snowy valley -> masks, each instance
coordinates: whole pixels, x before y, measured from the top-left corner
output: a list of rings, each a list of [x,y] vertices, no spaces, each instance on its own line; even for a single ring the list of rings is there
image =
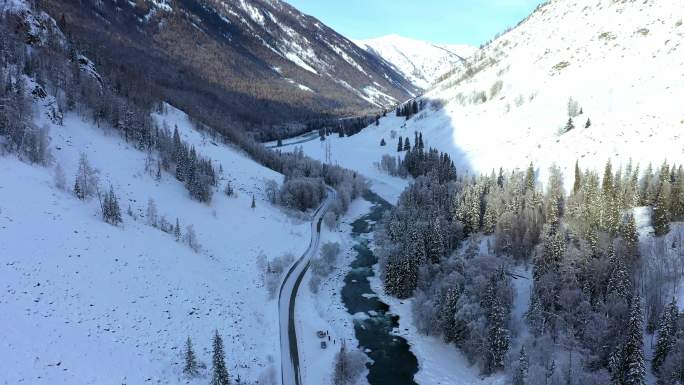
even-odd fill
[[[684,379],[684,123],[684,33],[682,1],[551,0],[543,3],[525,20],[480,47],[426,42],[394,35],[354,42],[281,0],[168,0],[55,2],[0,0],[0,327],[0,384],[423,385],[679,385]],[[111,47],[123,48],[121,59],[110,55]]]

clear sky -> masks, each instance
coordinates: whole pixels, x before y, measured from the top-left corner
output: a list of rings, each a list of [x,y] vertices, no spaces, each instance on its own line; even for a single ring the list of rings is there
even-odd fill
[[[348,38],[361,39],[393,34],[439,43],[479,45],[507,27],[513,26],[528,15],[543,0],[284,0],[308,15],[312,15]]]

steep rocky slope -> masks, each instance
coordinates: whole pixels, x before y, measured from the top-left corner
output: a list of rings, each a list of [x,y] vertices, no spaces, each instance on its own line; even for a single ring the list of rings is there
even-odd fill
[[[261,132],[275,125],[323,117],[343,116],[371,111],[404,100],[416,91],[412,85],[385,62],[366,52],[316,19],[301,13],[284,2],[267,0],[140,0],[136,2],[120,0],[49,0],[40,3],[60,23],[60,27],[77,40],[99,66],[107,65],[115,67],[128,76],[141,78],[140,84],[191,113],[222,114],[226,119]]]

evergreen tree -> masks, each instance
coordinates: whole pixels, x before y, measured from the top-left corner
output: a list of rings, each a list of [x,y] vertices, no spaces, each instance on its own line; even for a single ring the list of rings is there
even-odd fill
[[[181,237],[181,231],[178,217],[176,220],[176,222],[173,232],[174,230],[174,236],[176,240],[176,241],[180,241]]]
[[[640,299],[638,294],[634,294],[631,303],[626,339],[621,355],[623,361],[621,366],[622,372],[622,385],[645,385],[645,378],[646,374],[644,362],[643,344],[642,317]]]
[[[256,206],[255,200],[255,196],[253,194],[252,198],[251,207],[253,210]]]
[[[669,186],[669,181],[661,181],[655,201],[653,206],[651,220],[656,236],[662,236],[666,234],[670,231],[669,202],[668,200]]]
[[[80,186],[78,178],[75,181],[73,190],[74,194],[77,198],[81,200],[85,199],[85,195],[84,195],[82,190]]]
[[[213,367],[211,380],[210,385],[228,385],[230,384],[228,372],[226,368],[225,361],[225,356],[224,352],[223,341],[217,330],[216,329],[213,341],[213,352],[212,361]]]
[[[678,310],[676,300],[673,298],[672,302],[665,307],[657,331],[657,340],[653,355],[652,364],[653,373],[658,373],[662,365],[675,344],[678,333]]]
[[[382,138],[380,144],[380,146],[385,146],[386,144],[385,140],[383,139],[385,138]]]
[[[565,127],[565,132],[568,132],[574,129],[575,127],[572,118],[569,118],[569,119]]]
[[[402,136],[399,136],[397,151],[399,152],[403,151],[404,146],[403,148]]]
[[[580,190],[582,186],[582,173],[579,167],[579,165],[578,161],[576,161],[575,168],[574,180],[573,189],[573,194],[577,194]]]
[[[585,128],[587,128],[591,127],[591,122],[589,118],[588,118],[585,124]]]
[[[101,208],[103,220],[108,223],[113,225],[117,225],[122,222],[122,218],[120,209],[117,198],[114,192],[113,188],[110,184],[110,188],[109,192],[104,195],[104,199],[101,200]]]
[[[422,131],[419,135],[418,140],[418,148],[420,149],[424,149],[424,144],[423,140]]]
[[[192,378],[199,375],[199,369],[195,354],[193,350],[192,343],[189,336],[186,341],[186,347],[184,357],[185,363],[183,373]]]
[[[625,219],[621,228],[621,236],[624,242],[625,246],[625,256],[631,264],[639,258],[639,241],[635,219],[633,213],[630,211],[625,217]]]
[[[410,151],[411,149],[411,147],[410,142],[408,137],[406,137],[404,143],[404,150],[406,151]]]
[[[625,300],[628,301],[632,291],[632,283],[630,275],[630,271],[621,257],[617,256],[612,247],[609,251],[610,255],[609,264],[612,268],[612,270],[608,280],[607,289],[607,295],[614,295]]]
[[[525,191],[534,191],[535,189],[535,172],[533,164],[531,162],[526,171],[525,180]]]
[[[529,369],[529,359],[526,352],[524,344],[520,350],[519,357],[519,361],[518,366],[514,374],[513,381],[513,385],[527,385],[527,380]]]
[[[491,373],[504,368],[504,362],[510,343],[510,334],[506,327],[506,323],[507,313],[503,304],[498,296],[494,296],[492,305],[488,316],[489,324],[487,338],[487,344],[488,372]]]

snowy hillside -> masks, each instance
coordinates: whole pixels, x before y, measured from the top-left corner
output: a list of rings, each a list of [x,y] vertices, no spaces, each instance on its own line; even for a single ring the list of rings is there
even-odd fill
[[[117,133],[97,127],[69,113],[61,127],[41,118],[39,123],[49,125],[54,159],[65,171],[68,192],[56,188],[52,169],[28,165],[9,154],[0,158],[0,174],[7,183],[0,183],[0,256],[0,324],[5,326],[0,351],[3,383],[58,384],[152,383],[183,384],[181,352],[187,337],[192,338],[199,360],[211,368],[211,337],[215,328],[223,335],[230,376],[255,381],[262,376],[272,376],[278,369],[279,353],[277,333],[262,333],[278,324],[276,303],[268,298],[256,260],[260,254],[272,259],[287,252],[297,255],[306,248],[310,224],[304,220],[296,220],[268,203],[261,190],[265,179],[282,180],[282,176],[253,162],[238,150],[215,143],[210,137],[196,131],[185,114],[167,105],[167,113],[154,115],[159,124],[179,129],[181,137],[223,170],[221,185],[230,180],[238,196],[229,197],[217,191],[209,205],[190,200],[184,187],[171,174],[163,173],[160,180],[145,169],[147,155],[126,143]],[[99,172],[101,187],[115,186],[123,213],[123,224],[115,227],[101,221],[97,198],[82,202],[70,191],[81,152]],[[184,235],[192,224],[201,248],[198,252],[149,224],[148,199],[155,200],[158,216],[174,224],[177,217]],[[256,208],[250,208],[253,194],[256,198]],[[129,206],[134,217],[125,214]],[[207,383],[206,376],[195,383]]]
[[[499,168],[523,168],[533,161],[544,182],[549,165],[558,164],[566,176],[571,176],[576,159],[581,167],[601,169],[609,158],[617,165],[625,165],[631,160],[645,168],[650,161],[656,166],[666,159],[680,164],[684,159],[684,114],[676,101],[684,99],[684,29],[681,0],[667,0],[652,2],[574,1],[554,0],[540,7],[528,19],[481,50],[425,95],[426,108],[408,120],[389,115],[350,139],[332,138],[333,155],[340,154],[335,160],[351,167],[362,160],[335,148],[347,148],[377,162],[382,154],[396,149],[396,136],[409,136],[413,141],[414,131],[422,132],[427,145],[448,152],[459,168],[486,173]],[[320,157],[323,152],[313,145],[304,144],[305,152]],[[574,129],[567,130],[570,114]],[[378,146],[383,137],[387,142],[387,147]]]
[[[370,53],[386,61],[395,67],[399,73],[408,79],[417,87],[423,89],[428,89],[436,79],[467,58],[474,52],[475,48],[465,45],[436,44],[428,42],[404,37],[397,35],[390,35],[372,39],[358,40],[354,42]]]

